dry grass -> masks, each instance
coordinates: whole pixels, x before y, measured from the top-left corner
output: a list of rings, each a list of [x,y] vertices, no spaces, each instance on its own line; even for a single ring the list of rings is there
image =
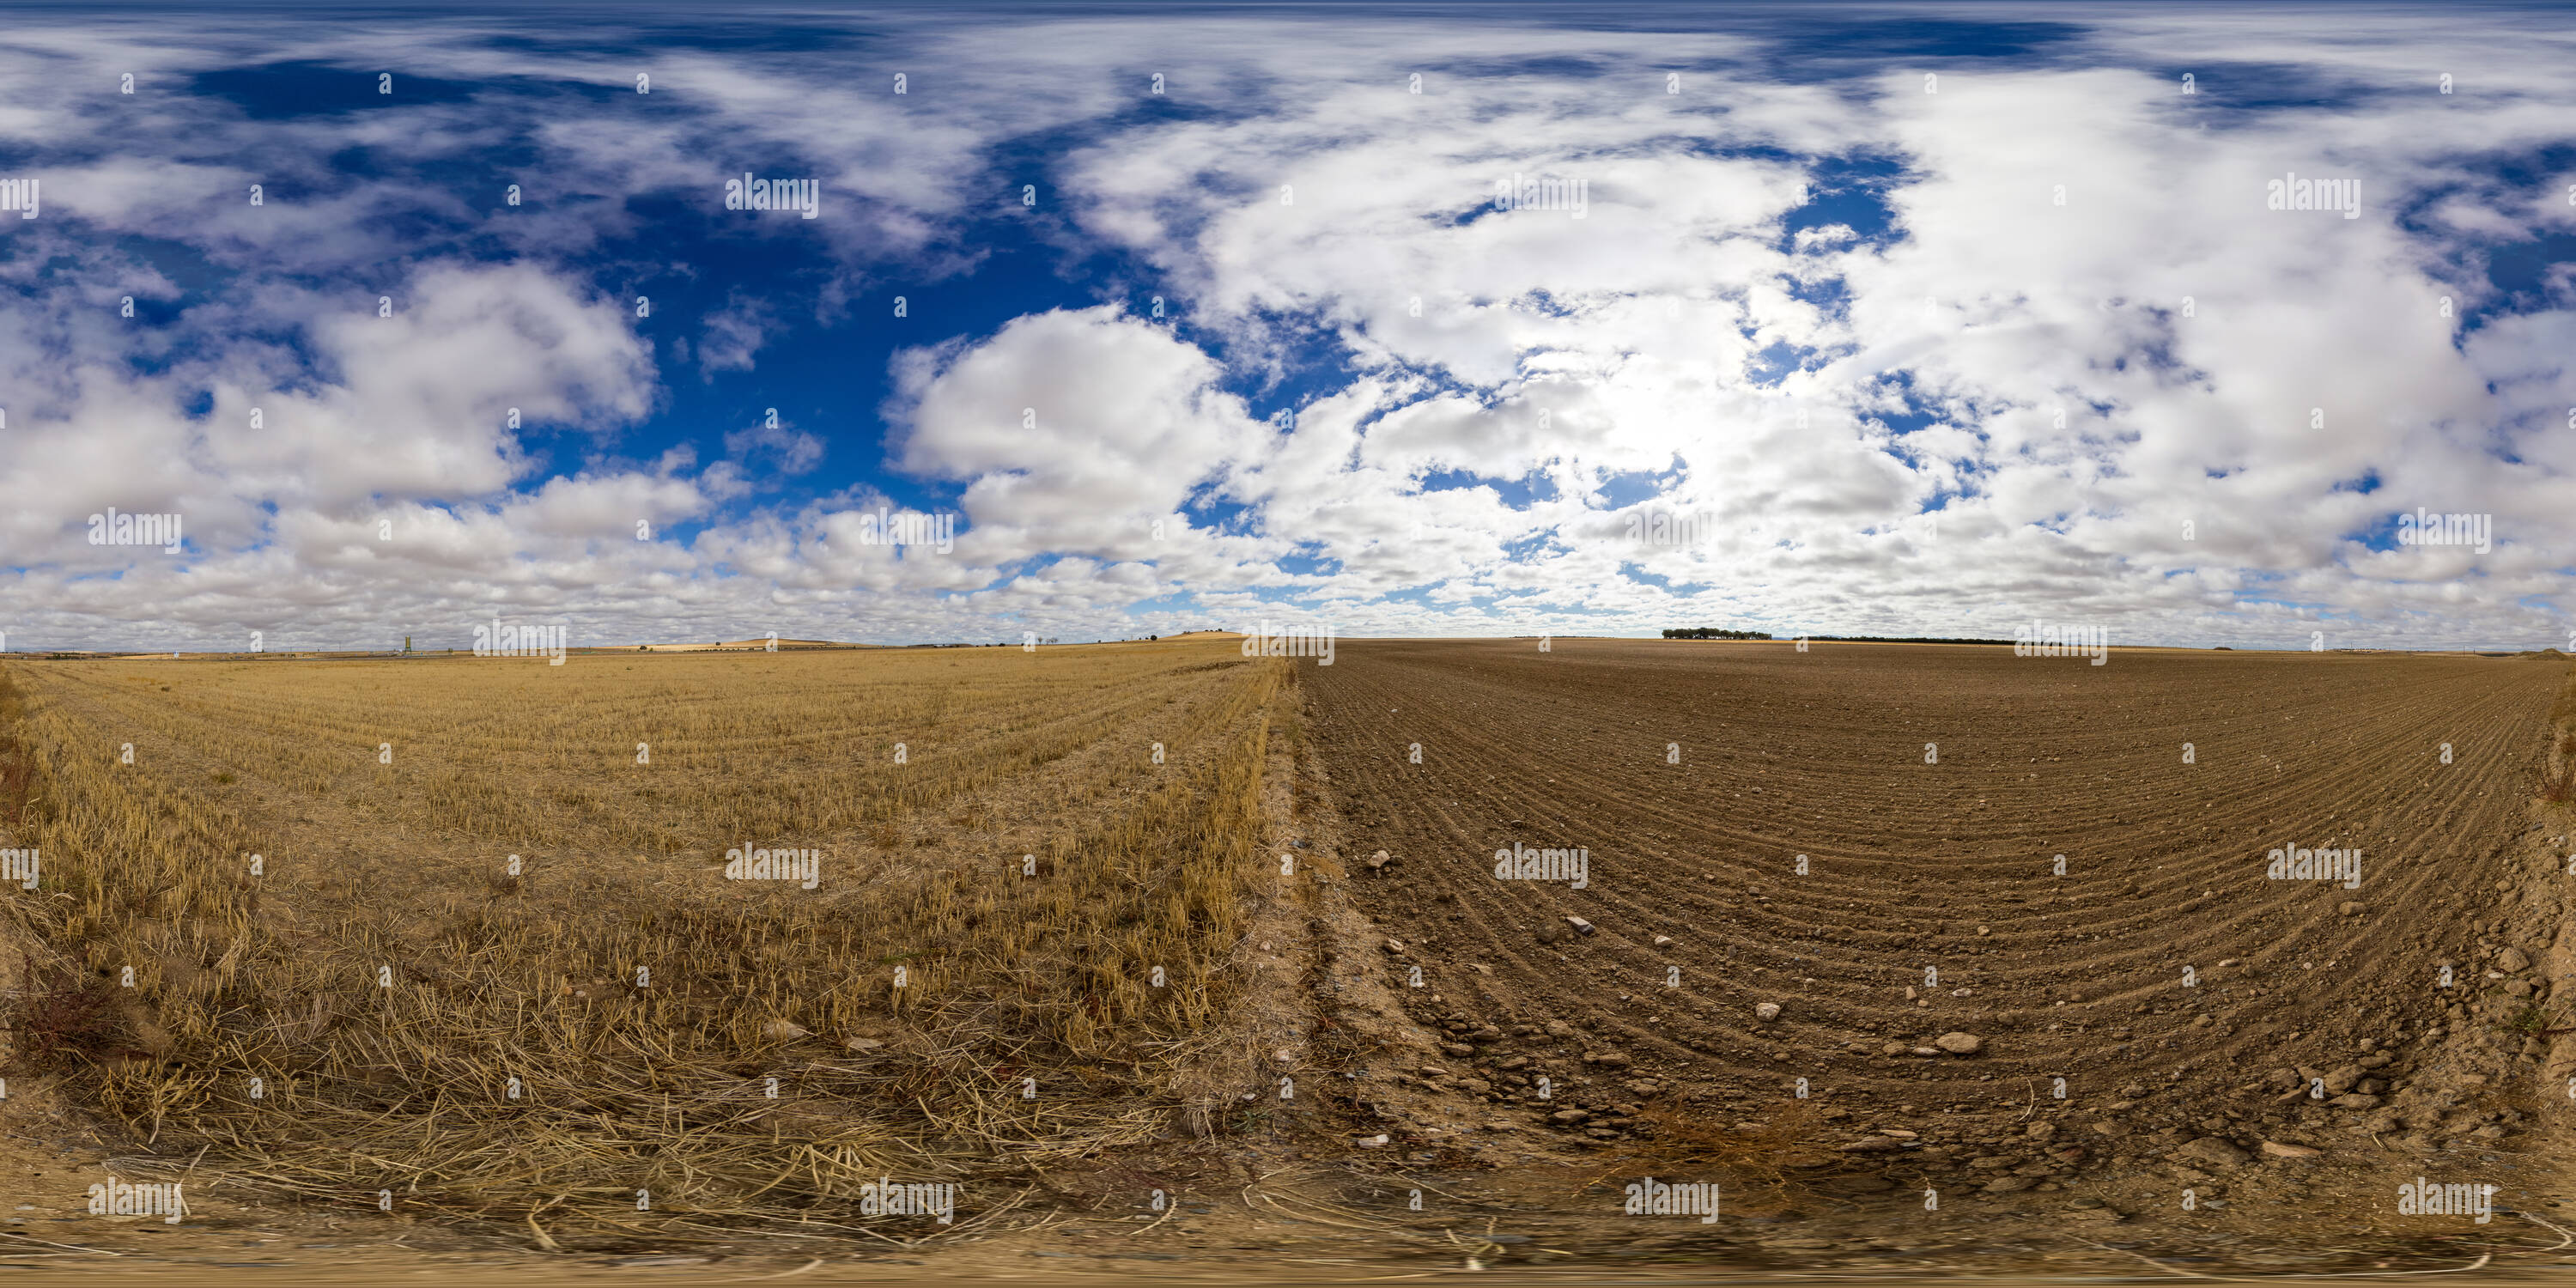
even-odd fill
[[[1226,964],[1253,865],[1265,745],[1285,668],[1199,641],[1090,649],[917,651],[492,661],[70,662],[0,673],[0,795],[20,844],[42,847],[44,883],[9,907],[73,966],[21,1004],[17,1023],[92,1103],[162,1150],[212,1148],[204,1165],[319,1199],[373,1206],[379,1189],[436,1210],[626,1228],[671,1219],[847,1218],[858,1186],[882,1175],[928,1179],[1140,1141],[1204,1111],[1175,1090],[1208,1048],[1237,983]],[[743,843],[822,849],[822,888],[722,880],[722,850]]]
[[[1771,1211],[1809,1193],[1816,1182],[1839,1174],[1875,1172],[1886,1162],[1837,1152],[1825,1142],[1832,1133],[1821,1112],[1807,1101],[1791,1101],[1762,1108],[1763,1122],[1753,1130],[1738,1130],[1708,1109],[1647,1108],[1638,1115],[1648,1128],[1643,1139],[1623,1149],[1604,1177],[1635,1168],[1671,1177],[1707,1179],[1713,1170],[1732,1196],[1755,1195],[1751,1207],[1739,1210]]]

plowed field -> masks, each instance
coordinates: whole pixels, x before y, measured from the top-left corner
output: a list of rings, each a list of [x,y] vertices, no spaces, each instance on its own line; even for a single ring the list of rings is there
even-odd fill
[[[2009,1193],[2150,1144],[2226,1132],[2244,1142],[2355,1125],[2434,1138],[2441,1105],[2416,1110],[2409,1045],[2520,1005],[2486,964],[2502,943],[2496,886],[2523,828],[2547,711],[2565,667],[2476,657],[2115,651],[2106,663],[2015,657],[2009,648],[1775,643],[1514,641],[1345,643],[1334,666],[1301,668],[1352,853],[1388,850],[1395,862],[1358,886],[1363,907],[1427,972],[1416,1015],[1486,1040],[1473,1057],[1493,1101],[1583,1142],[1622,1138],[1655,1101],[1698,1106],[1721,1124],[1792,1097],[1798,1079],[1847,1126],[1937,1122],[1952,1139],[1912,1160],[1934,1173],[1977,1156]],[[2360,884],[2267,877],[2270,850],[2358,848]],[[1494,856],[1513,847],[1586,850],[1587,882],[1496,878]],[[2322,1098],[2281,1070],[2345,1071]],[[1972,1055],[1935,1046],[1958,1032],[1981,1039]]]

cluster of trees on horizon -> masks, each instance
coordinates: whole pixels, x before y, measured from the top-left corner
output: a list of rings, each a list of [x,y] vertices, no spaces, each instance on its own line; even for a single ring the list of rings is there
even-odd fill
[[[1694,627],[1690,628],[1667,628],[1661,633],[1664,639],[1713,639],[1770,640],[1775,637],[1766,632],[1709,627]]]

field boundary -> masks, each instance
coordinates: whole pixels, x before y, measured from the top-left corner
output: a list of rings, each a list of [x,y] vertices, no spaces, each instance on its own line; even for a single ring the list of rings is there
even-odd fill
[[[2548,1156],[2562,1161],[2561,1192],[2576,1169],[2564,1162],[2576,1154],[2576,1124],[2569,1123],[2566,1112],[2576,1112],[2576,906],[2565,893],[2576,868],[2576,803],[2569,799],[2576,782],[2576,667],[2570,667],[2547,725],[2547,744],[2542,757],[2540,789],[2531,803],[2538,842],[2549,843],[2536,870],[2524,881],[2524,897],[2554,910],[2540,956],[2545,980],[2546,1022],[2557,1030],[2538,1071],[2537,1098],[2546,1105],[2565,1095],[2562,1112],[2543,1115],[2555,1126],[2543,1134]]]

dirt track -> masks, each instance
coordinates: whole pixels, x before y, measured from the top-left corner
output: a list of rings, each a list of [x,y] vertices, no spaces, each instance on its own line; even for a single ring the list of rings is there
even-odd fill
[[[2451,1141],[2488,1148],[2522,1130],[2523,1112],[2459,1076],[2483,1060],[2498,1085],[2541,1053],[2503,1026],[2525,1007],[2490,955],[2537,931],[2499,921],[2498,882],[2514,877],[2545,714],[2565,668],[2497,658],[2118,652],[2108,661],[2015,658],[2007,648],[1592,641],[1345,642],[1334,666],[1301,668],[1353,857],[1384,847],[1396,862],[1357,887],[1362,907],[1406,948],[1390,969],[1424,966],[1427,988],[1403,994],[1474,1066],[1466,1091],[1573,1146],[1627,1140],[1660,1105],[1723,1124],[1780,1111],[1801,1077],[1840,1141],[1881,1124],[1921,1135],[1877,1140],[1895,1182],[1962,1183],[2002,1194],[2128,1170],[2205,1134],[2253,1153],[2267,1140],[2333,1149],[2357,1132],[2419,1155]],[[2361,883],[2266,879],[2267,851],[2280,846],[2360,848]],[[1588,850],[1588,883],[1495,879],[1494,854],[1517,845]],[[1934,1039],[1958,1031],[1983,1039],[1971,1057],[1936,1052]],[[2296,1095],[2316,1075],[2339,1102]]]

